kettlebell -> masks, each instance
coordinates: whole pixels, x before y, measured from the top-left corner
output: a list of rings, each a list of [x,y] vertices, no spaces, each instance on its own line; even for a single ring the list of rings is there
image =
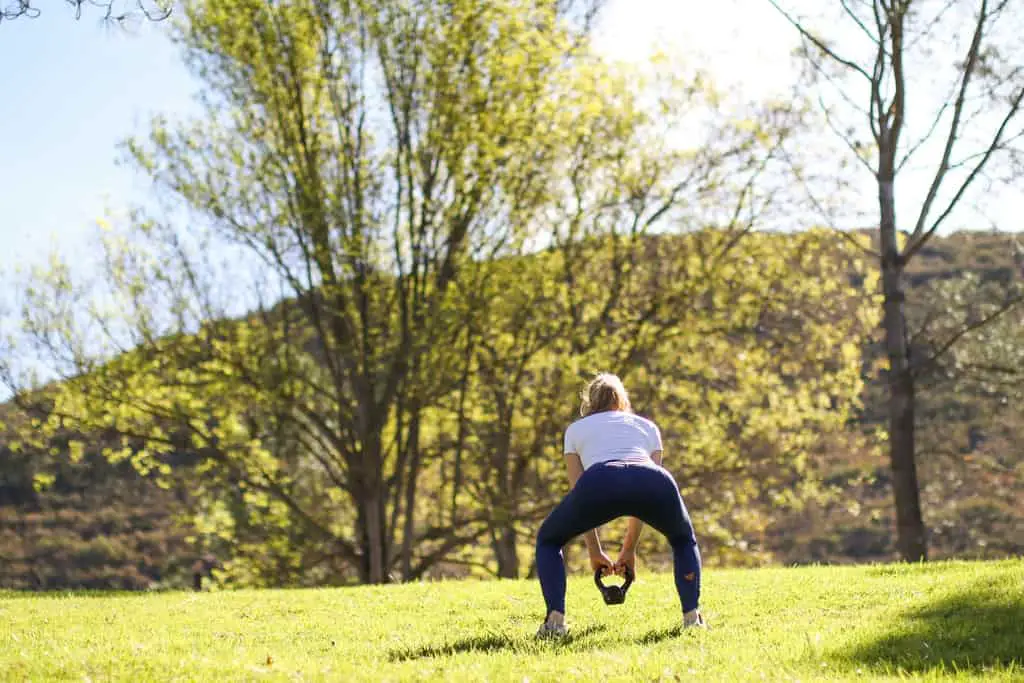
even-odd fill
[[[601,569],[596,570],[594,578],[596,584],[601,593],[605,603],[608,605],[616,605],[625,603],[626,594],[634,579],[633,571],[626,566],[625,581],[622,585],[605,585],[603,581]]]

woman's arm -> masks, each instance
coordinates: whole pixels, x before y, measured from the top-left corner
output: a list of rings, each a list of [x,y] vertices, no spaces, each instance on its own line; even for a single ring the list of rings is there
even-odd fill
[[[596,570],[603,567],[611,568],[612,564],[610,558],[603,552],[596,528],[582,534],[590,557],[592,569]],[[584,471],[579,454],[573,453],[566,453],[567,466],[570,489],[575,488],[577,482]]]

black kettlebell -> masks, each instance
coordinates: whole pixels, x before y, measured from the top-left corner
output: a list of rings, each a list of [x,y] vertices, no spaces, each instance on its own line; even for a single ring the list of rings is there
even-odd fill
[[[607,605],[613,605],[624,604],[627,592],[634,579],[633,571],[627,566],[625,576],[625,582],[621,585],[606,585],[603,583],[602,570],[598,569],[595,573],[594,580],[603,597],[604,601]]]

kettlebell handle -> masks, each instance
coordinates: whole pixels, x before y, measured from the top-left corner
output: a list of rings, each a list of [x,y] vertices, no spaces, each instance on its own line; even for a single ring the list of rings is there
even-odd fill
[[[625,568],[625,581],[621,588],[624,591],[628,590],[629,586],[633,583],[634,577],[633,571],[627,566]],[[595,583],[599,589],[603,591],[605,588],[602,575],[602,569],[599,568],[595,571],[594,578]]]

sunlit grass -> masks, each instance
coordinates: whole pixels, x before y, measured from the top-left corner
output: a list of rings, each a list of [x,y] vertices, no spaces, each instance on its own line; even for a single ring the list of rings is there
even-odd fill
[[[913,675],[925,678],[976,677],[1024,681],[1024,561],[748,570],[707,570],[704,580],[704,610],[713,628],[707,632],[679,631],[680,613],[669,574],[641,575],[623,607],[605,607],[588,577],[570,580],[568,610],[573,636],[564,643],[538,642],[532,637],[544,613],[538,585],[532,581],[455,582],[341,589],[204,593],[35,595],[0,593],[0,680],[417,680],[512,681],[763,680],[873,679]]]

